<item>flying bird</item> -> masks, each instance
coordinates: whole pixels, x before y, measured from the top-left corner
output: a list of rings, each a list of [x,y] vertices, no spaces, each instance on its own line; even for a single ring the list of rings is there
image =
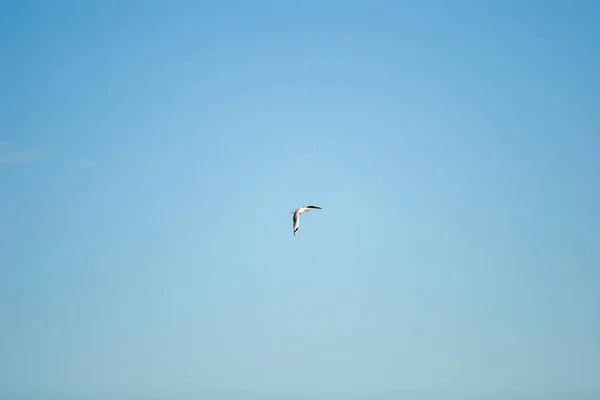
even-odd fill
[[[313,205],[308,205],[299,208],[290,212],[293,214],[293,234],[296,235],[299,225],[299,220],[300,214],[304,213],[309,211],[309,209],[321,209],[323,208]]]

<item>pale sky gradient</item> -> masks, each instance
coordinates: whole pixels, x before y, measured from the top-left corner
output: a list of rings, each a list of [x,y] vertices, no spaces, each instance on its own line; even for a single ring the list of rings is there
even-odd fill
[[[3,1],[0,7],[0,398],[26,400],[75,400],[274,399],[284,395],[294,399],[518,400],[588,400],[600,398],[600,7],[599,1],[173,1]],[[298,235],[293,237],[290,210],[311,202],[324,208],[303,215]]]

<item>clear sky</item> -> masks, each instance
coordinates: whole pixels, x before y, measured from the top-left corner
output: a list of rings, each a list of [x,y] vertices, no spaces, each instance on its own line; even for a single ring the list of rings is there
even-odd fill
[[[82,400],[265,399],[417,399],[572,400],[600,398],[600,7],[599,1],[294,1],[3,1],[0,11],[0,398],[25,400],[52,399]],[[308,203],[323,207],[302,216],[298,236],[293,236],[290,211]]]

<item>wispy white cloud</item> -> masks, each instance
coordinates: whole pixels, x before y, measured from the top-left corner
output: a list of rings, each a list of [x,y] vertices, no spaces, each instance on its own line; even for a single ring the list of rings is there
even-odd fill
[[[85,168],[91,167],[94,164],[91,161],[87,160],[82,160],[78,162],[78,165]]]
[[[51,154],[44,152],[37,148],[19,151],[7,151],[8,146],[8,142],[4,141],[0,141],[0,164],[19,164],[26,163],[49,158]]]

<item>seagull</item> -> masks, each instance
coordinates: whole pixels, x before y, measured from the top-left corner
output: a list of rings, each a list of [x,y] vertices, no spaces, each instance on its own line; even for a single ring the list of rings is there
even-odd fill
[[[293,233],[295,236],[298,230],[299,222],[299,218],[300,214],[304,213],[309,211],[309,209],[321,209],[323,208],[313,205],[308,205],[299,208],[290,212],[293,214]]]

